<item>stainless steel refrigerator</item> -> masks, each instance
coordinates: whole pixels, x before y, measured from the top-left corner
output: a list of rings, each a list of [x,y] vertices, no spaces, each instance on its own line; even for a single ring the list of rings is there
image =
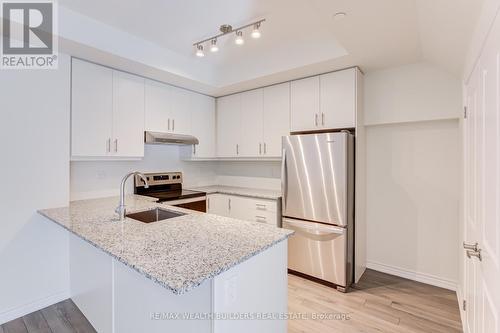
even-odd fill
[[[282,205],[283,227],[297,231],[289,240],[288,259],[288,269],[335,284],[340,291],[345,291],[352,282],[353,276],[354,188],[354,136],[347,132],[283,136],[282,179]]]

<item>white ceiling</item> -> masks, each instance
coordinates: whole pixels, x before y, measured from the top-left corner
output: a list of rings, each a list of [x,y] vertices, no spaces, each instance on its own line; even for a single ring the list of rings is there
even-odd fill
[[[183,58],[200,72],[211,72],[211,77],[193,74],[188,79],[201,82],[212,89],[204,92],[218,95],[355,65],[360,66],[365,72],[425,60],[435,63],[461,77],[467,48],[483,0],[247,0],[148,0],[134,1],[112,0],[59,0],[59,4],[71,10],[168,50]],[[245,46],[235,46],[231,36],[219,41],[220,51],[200,59],[194,55],[192,43],[218,33],[218,27],[222,24],[242,25],[260,18],[267,19],[262,28],[262,39],[254,40],[247,36]],[[332,19],[333,13],[343,11],[349,15],[338,22]]]

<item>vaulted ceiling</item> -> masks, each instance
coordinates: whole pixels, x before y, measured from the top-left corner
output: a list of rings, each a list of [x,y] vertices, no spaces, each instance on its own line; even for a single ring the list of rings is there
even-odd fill
[[[90,36],[80,36],[77,42],[84,45],[86,40],[95,50],[116,56],[117,66],[125,66],[127,58],[149,70],[149,74],[159,76],[160,71],[169,72],[179,78],[180,84],[212,94],[218,95],[355,65],[360,66],[365,72],[425,60],[442,67],[460,78],[462,74],[466,52],[483,0],[232,0],[148,0],[134,1],[112,0],[58,0],[63,13],[76,19],[61,19],[61,28],[67,32],[67,39],[76,39],[76,23],[82,29],[92,24],[109,27],[109,36],[123,33],[130,49],[107,46],[91,40]],[[230,36],[219,40],[220,51],[200,59],[194,55],[192,43],[218,33],[220,24],[242,25],[260,18],[267,19],[262,28],[262,38],[254,40],[247,36],[245,46],[236,46]],[[346,12],[347,16],[339,21],[332,18],[335,12]],[[107,43],[118,45],[121,39],[117,37]],[[92,52],[82,52],[81,56],[92,57]],[[88,28],[89,34],[100,29]],[[112,65],[112,57],[106,59]],[[78,53],[78,47],[72,51]]]

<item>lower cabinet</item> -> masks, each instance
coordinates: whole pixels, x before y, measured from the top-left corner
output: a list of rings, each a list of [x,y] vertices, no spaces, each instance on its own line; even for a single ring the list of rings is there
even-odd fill
[[[222,194],[216,193],[218,194],[211,194],[207,196],[207,212],[213,214],[244,220],[265,223],[272,225],[279,226],[279,213],[277,200],[270,200],[239,196]]]

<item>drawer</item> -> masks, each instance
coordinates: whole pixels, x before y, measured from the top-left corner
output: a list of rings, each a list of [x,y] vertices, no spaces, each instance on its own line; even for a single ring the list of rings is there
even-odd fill
[[[277,220],[277,216],[276,212],[269,212],[257,211],[251,216],[249,216],[249,220],[257,222],[264,223],[276,226],[278,226]]]
[[[253,199],[251,199],[252,203],[251,206],[257,211],[272,212],[276,213],[277,211],[277,201],[273,200]]]

